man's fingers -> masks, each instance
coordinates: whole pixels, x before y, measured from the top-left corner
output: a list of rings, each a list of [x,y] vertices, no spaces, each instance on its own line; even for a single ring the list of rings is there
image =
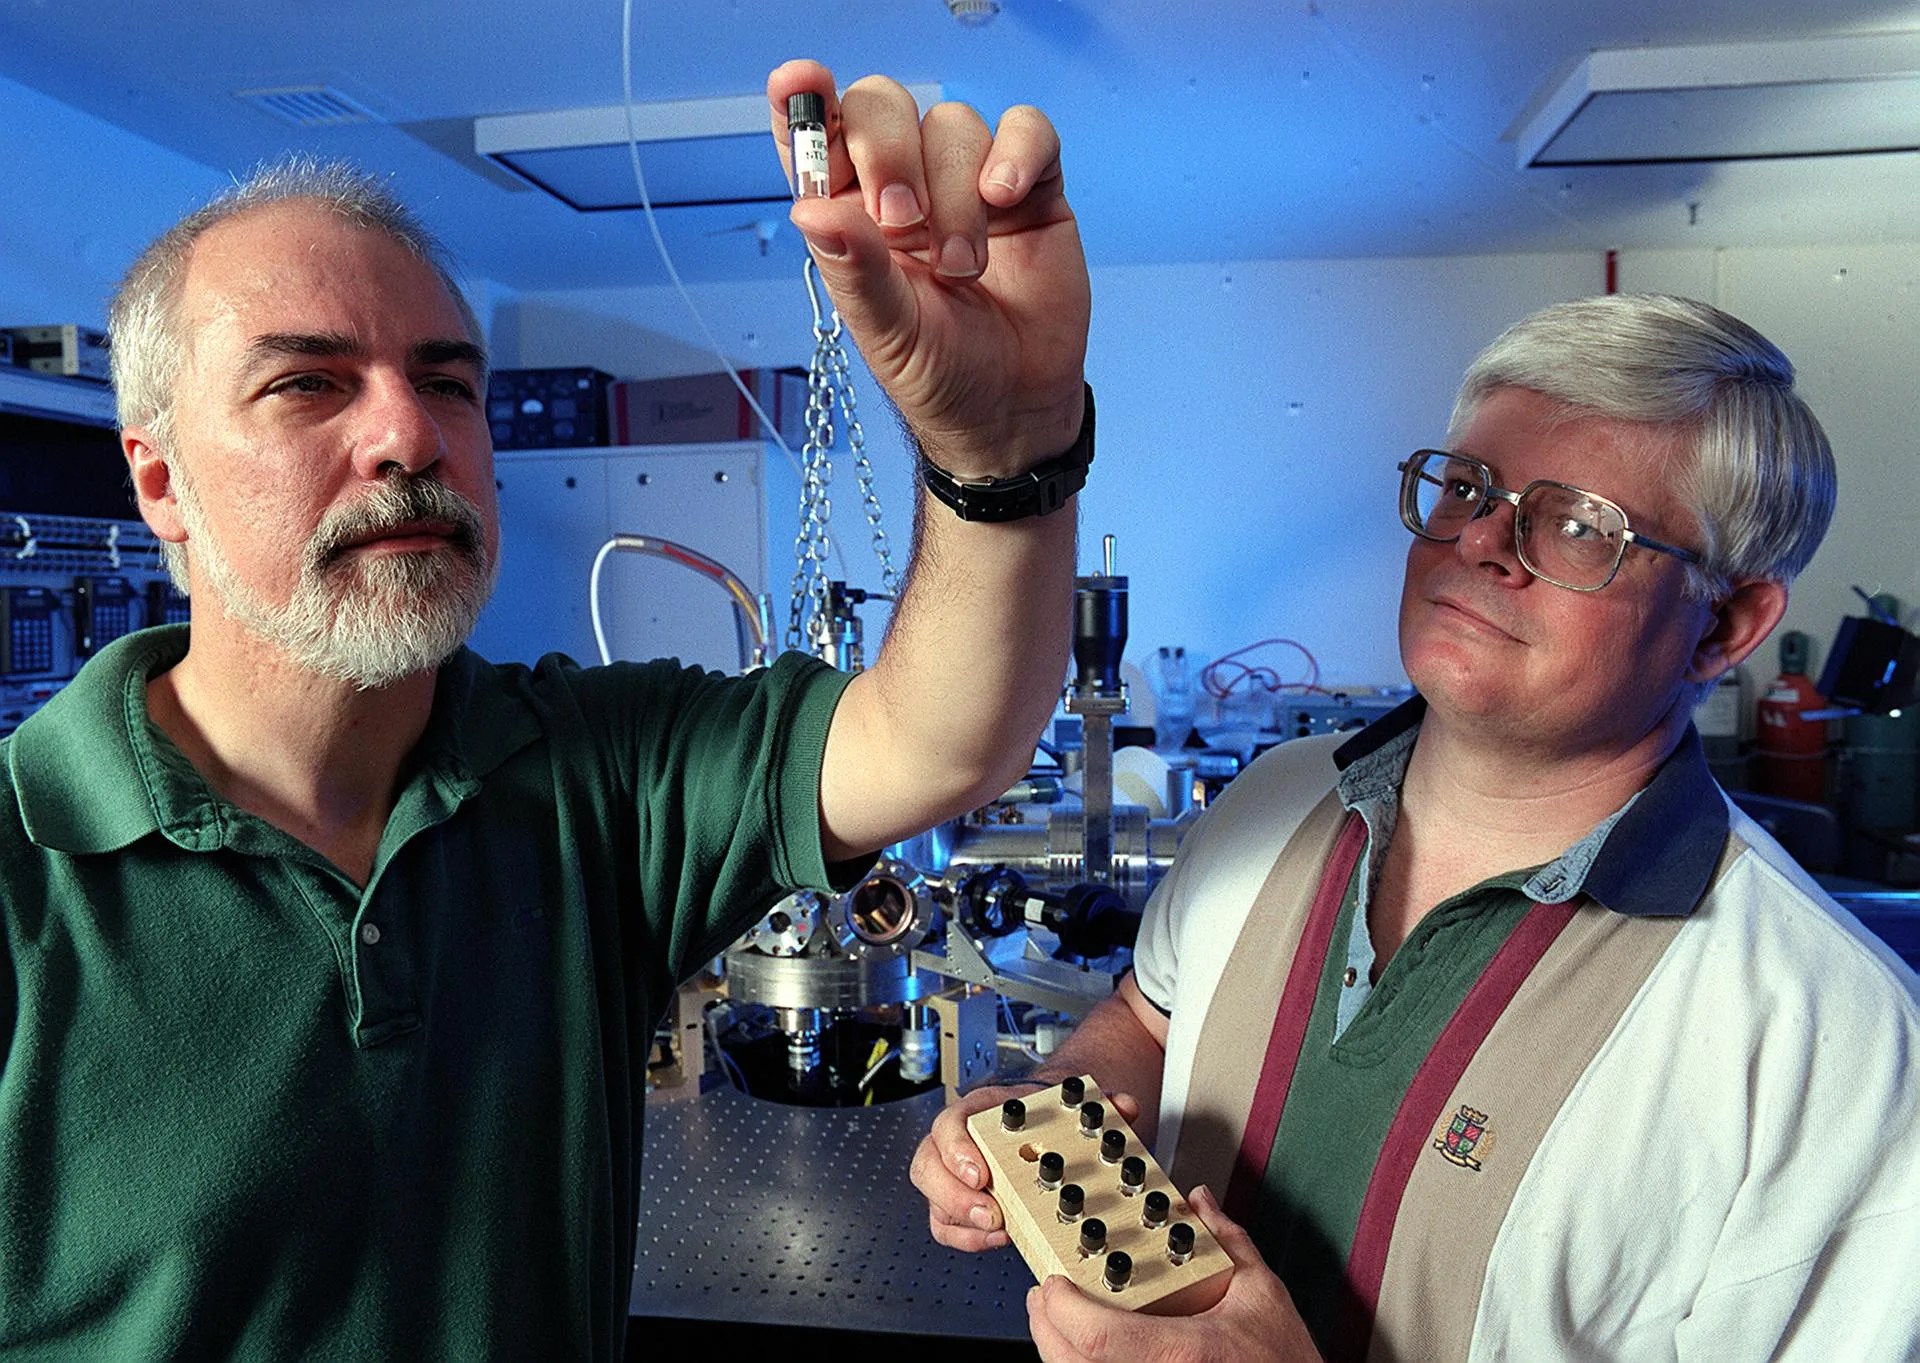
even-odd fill
[[[920,127],[922,159],[926,169],[929,200],[928,262],[936,274],[949,279],[972,279],[985,270],[988,245],[986,204],[979,195],[980,172],[992,145],[992,137],[978,113],[964,104],[942,103],[928,112]]]
[[[911,285],[895,260],[882,233],[853,195],[834,199],[807,198],[795,201],[789,218],[806,239],[824,284],[872,370],[883,384],[898,373],[914,340],[918,307]]]
[[[970,1227],[986,1233],[1003,1229],[1004,1221],[997,1204],[989,1194],[977,1190],[950,1170],[938,1149],[936,1139],[931,1136],[921,1142],[909,1167],[910,1182],[927,1198],[932,1218],[938,1223]]]
[[[911,94],[899,83],[883,76],[868,76],[849,87],[842,98],[842,135],[869,215],[884,228],[899,230],[917,228],[926,222],[928,209],[927,169],[923,162],[919,110]]]
[[[997,208],[1005,208],[1033,196],[1036,188],[1058,194],[1061,190],[1060,140],[1050,120],[1040,110],[1029,104],[1011,107],[1002,116],[991,147],[979,174],[977,195]]]
[[[1175,1325],[1166,1317],[1150,1317],[1093,1300],[1064,1276],[1052,1275],[1038,1290],[1040,1314],[1067,1351],[1059,1356],[1102,1363],[1108,1360],[1137,1360],[1154,1358]],[[1042,1348],[1043,1357],[1054,1358]],[[1030,1327],[1034,1315],[1030,1306]]]
[[[1109,1101],[1119,1115],[1130,1124],[1136,1121],[1140,1114],[1141,1108],[1139,1101],[1133,1095],[1123,1092],[1115,1092],[1107,1095]]]
[[[1225,1214],[1209,1188],[1202,1184],[1193,1190],[1189,1200],[1205,1227],[1233,1262],[1236,1269],[1264,1264],[1264,1259],[1246,1231]]]
[[[930,1208],[929,1227],[931,1238],[938,1244],[961,1252],[976,1253],[1000,1248],[1010,1244],[1010,1237],[1004,1229],[988,1231],[969,1225],[959,1225],[943,1220],[939,1214]]]
[[[1044,1284],[1030,1289],[1026,1300],[1030,1335],[1044,1363],[1087,1363],[1085,1358],[1048,1315],[1048,1296]]]

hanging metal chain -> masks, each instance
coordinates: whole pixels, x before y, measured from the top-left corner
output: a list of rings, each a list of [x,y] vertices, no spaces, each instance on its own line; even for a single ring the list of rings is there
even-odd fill
[[[802,461],[803,474],[790,613],[785,643],[790,650],[811,645],[816,631],[824,629],[828,608],[827,558],[831,548],[831,450],[835,440],[834,411],[836,400],[844,424],[876,558],[881,568],[882,591],[888,598],[898,597],[900,581],[884,526],[851,377],[849,356],[842,341],[843,323],[836,310],[829,320],[822,302],[811,256],[805,264],[804,277],[812,307],[815,348],[809,363],[806,438]]]
[[[811,638],[810,621],[825,616],[828,595],[826,561],[830,548],[831,501],[828,494],[832,471],[829,454],[834,440],[832,374],[823,357],[840,325],[837,316],[831,329],[823,324],[816,307],[816,348],[809,366],[806,436],[802,457],[802,481],[795,546],[795,563],[786,644],[789,651],[806,648]]]

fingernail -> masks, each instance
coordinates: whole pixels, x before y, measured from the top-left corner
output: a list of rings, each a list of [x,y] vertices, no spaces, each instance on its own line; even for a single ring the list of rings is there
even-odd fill
[[[913,190],[905,184],[895,182],[884,187],[879,198],[880,221],[883,226],[902,229],[923,222],[924,216]]]
[[[963,1180],[971,1187],[977,1189],[982,1186],[982,1177],[979,1168],[971,1162],[962,1163],[960,1172]]]
[[[991,1210],[984,1205],[977,1204],[969,1210],[969,1219],[974,1226],[982,1230],[995,1230],[995,1219]]]
[[[1009,190],[1017,190],[1019,186],[1019,177],[1017,169],[1013,164],[1004,162],[993,167],[988,176],[988,183]]]
[[[968,278],[977,275],[980,269],[973,245],[967,238],[956,235],[948,238],[941,247],[936,268],[937,273],[945,277]]]
[[[815,231],[802,233],[816,257],[824,259],[838,259],[847,255],[847,246],[845,238],[841,234]]]

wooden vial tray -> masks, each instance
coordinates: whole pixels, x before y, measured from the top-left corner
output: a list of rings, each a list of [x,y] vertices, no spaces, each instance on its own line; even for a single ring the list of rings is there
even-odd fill
[[[990,1171],[990,1191],[999,1204],[1009,1236],[1039,1280],[1058,1273],[1072,1279],[1092,1300],[1158,1315],[1191,1315],[1215,1305],[1226,1291],[1233,1264],[1152,1156],[1089,1075],[1081,1077],[1082,1100],[1068,1103],[1060,1086],[1021,1095],[1025,1119],[1019,1131],[1005,1130],[1000,1106],[971,1115],[966,1124]],[[1062,1185],[1077,1184],[1085,1193],[1081,1216],[1073,1222],[1061,1221],[1059,1190],[1042,1186],[1039,1173],[1041,1156],[1056,1151],[1063,1157]],[[1122,1157],[1139,1156],[1146,1165],[1146,1180],[1137,1195],[1123,1192],[1120,1159],[1110,1163],[1102,1159],[1102,1135],[1115,1130],[1125,1136]],[[1193,1229],[1192,1255],[1177,1265],[1168,1254],[1169,1228],[1182,1222]],[[1107,1254],[1118,1249],[1132,1258],[1132,1272],[1125,1286],[1115,1290],[1106,1282]],[[1083,1254],[1079,1240],[1086,1218],[1099,1218],[1108,1229],[1103,1251]],[[1171,1204],[1165,1225],[1150,1229],[1142,1221],[1148,1193],[1164,1192]],[[1093,1134],[1082,1134],[1082,1103],[1100,1103],[1104,1120]]]

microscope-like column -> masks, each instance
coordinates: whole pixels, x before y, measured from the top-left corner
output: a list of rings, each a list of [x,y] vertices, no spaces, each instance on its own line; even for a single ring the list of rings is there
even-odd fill
[[[1128,635],[1128,581],[1114,572],[1115,536],[1103,538],[1103,574],[1076,578],[1074,641],[1075,678],[1065,693],[1064,709],[1082,717],[1084,742],[1083,797],[1084,822],[1082,880],[1111,884],[1113,860],[1113,718],[1126,712],[1130,703],[1119,673]]]

